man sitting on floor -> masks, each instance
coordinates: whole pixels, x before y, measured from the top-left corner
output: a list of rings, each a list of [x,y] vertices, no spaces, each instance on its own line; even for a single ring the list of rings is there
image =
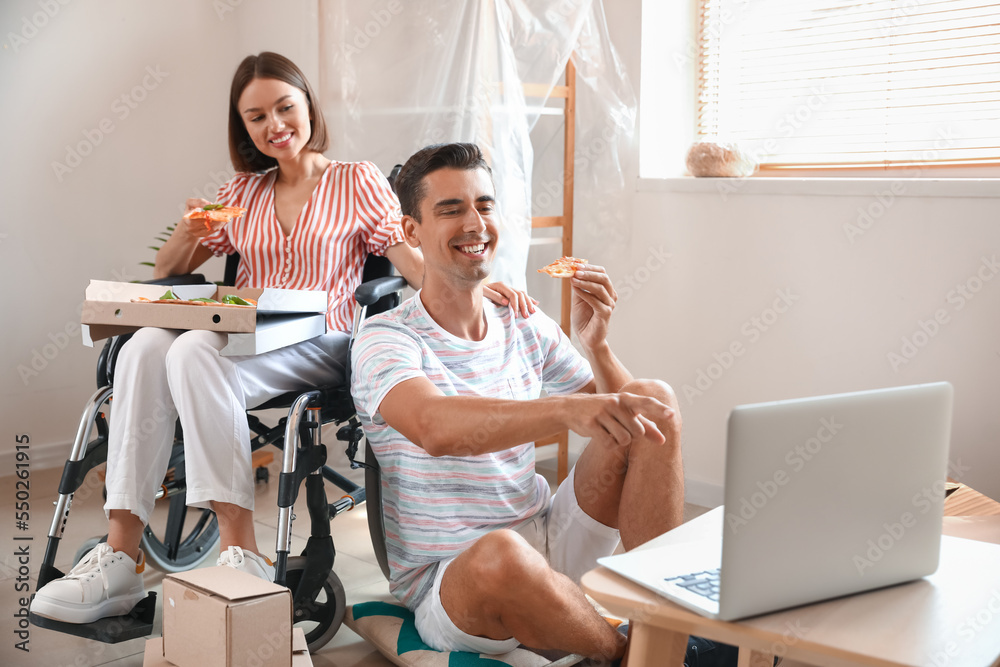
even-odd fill
[[[367,320],[354,346],[353,394],[370,443],[381,467],[387,544],[393,594],[415,613],[417,629],[425,643],[437,649],[499,654],[522,644],[540,649],[557,649],[606,660],[621,659],[628,642],[592,608],[578,585],[580,577],[621,542],[629,550],[677,526],[682,520],[683,490],[679,412],[672,388],[657,380],[635,380],[608,347],[607,332],[617,296],[609,276],[601,266],[585,265],[572,278],[572,323],[583,355],[574,348],[555,322],[538,311],[526,319],[483,299],[483,286],[498,246],[500,225],[491,173],[478,147],[469,143],[427,147],[410,158],[396,179],[406,241],[423,252],[425,271],[421,292],[394,310]],[[569,428],[591,441],[553,497],[545,480],[535,472],[534,443]]]

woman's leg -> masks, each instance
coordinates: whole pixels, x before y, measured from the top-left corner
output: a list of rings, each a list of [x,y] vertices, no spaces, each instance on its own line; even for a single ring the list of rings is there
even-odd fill
[[[213,507],[219,519],[222,551],[233,545],[259,554],[253,532],[254,485],[246,410],[284,393],[342,381],[345,376],[348,335],[339,332],[260,355],[228,357],[219,354],[226,341],[226,335],[207,331],[191,331],[182,335],[171,348],[166,363],[170,390],[178,409],[184,433],[188,505],[196,507]]]
[[[107,498],[105,509],[109,517],[108,543],[116,551],[122,551],[137,561],[142,531],[153,509],[155,493],[161,484],[168,466],[177,415],[168,385],[165,362],[167,352],[181,332],[174,330],[144,328],[136,332],[120,351],[115,371],[113,400],[111,410],[106,478]]]

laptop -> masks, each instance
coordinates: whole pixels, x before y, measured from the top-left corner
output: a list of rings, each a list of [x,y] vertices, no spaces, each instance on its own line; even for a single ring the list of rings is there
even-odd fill
[[[953,396],[952,385],[944,382],[739,406],[732,410],[728,423],[724,505],[701,516],[628,553],[598,559],[598,563],[701,615],[722,620],[733,620],[905,582],[932,574],[938,567]]]

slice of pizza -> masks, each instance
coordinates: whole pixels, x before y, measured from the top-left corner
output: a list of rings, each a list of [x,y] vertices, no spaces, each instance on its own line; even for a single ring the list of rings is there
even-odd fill
[[[211,231],[211,227],[210,222],[220,222],[227,223],[236,218],[243,216],[247,209],[239,207],[224,206],[219,204],[210,204],[200,209],[196,209],[184,215],[184,219],[201,219],[205,221],[206,228]]]
[[[545,273],[554,278],[569,278],[574,276],[577,270],[583,265],[587,263],[587,260],[568,256],[556,260],[548,265],[538,270],[539,273]]]
[[[181,299],[168,289],[165,294],[158,299],[150,299],[143,297],[131,299],[132,303],[150,303],[180,305],[188,305],[244,308],[249,307],[253,308],[257,306],[257,301],[252,299],[243,298],[236,295],[227,295],[223,296],[221,301],[208,298],[198,298],[187,300]]]

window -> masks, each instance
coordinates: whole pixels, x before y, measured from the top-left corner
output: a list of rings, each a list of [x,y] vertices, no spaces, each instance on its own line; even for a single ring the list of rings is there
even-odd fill
[[[1000,164],[1000,4],[974,0],[699,0],[696,68],[697,82],[696,139],[738,142],[759,160],[762,170],[895,166]]]

